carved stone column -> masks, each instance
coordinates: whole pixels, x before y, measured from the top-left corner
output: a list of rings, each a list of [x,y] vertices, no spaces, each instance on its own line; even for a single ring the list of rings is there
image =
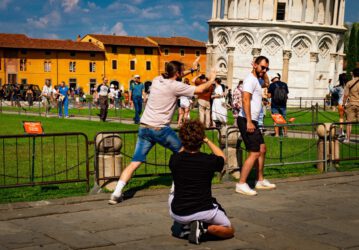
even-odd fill
[[[221,0],[217,0],[217,19],[221,19],[221,7],[222,1]]]
[[[326,25],[330,25],[330,4],[332,0],[327,0],[326,4],[325,13],[324,24]]]
[[[273,11],[273,15],[272,20],[275,21],[277,17],[277,12],[278,4],[278,0],[274,0]]]
[[[260,56],[261,52],[261,48],[254,48],[252,49],[253,61],[258,57]]]
[[[307,0],[304,0],[303,3],[302,9],[302,13],[301,22],[305,22],[306,11],[307,5]]]
[[[337,19],[339,6],[338,5],[338,0],[335,0],[334,9],[333,20],[332,25],[338,26],[337,25]]]
[[[315,95],[314,87],[316,82],[316,68],[318,60],[318,53],[316,52],[310,52],[310,70],[309,79],[308,85],[309,83],[308,90],[311,95],[311,97],[314,97]]]
[[[237,19],[238,17],[238,1],[240,0],[233,0],[235,1],[234,6],[234,19]]]
[[[227,69],[227,83],[228,89],[232,89],[233,77],[234,59],[233,60],[235,48],[234,46],[228,46],[226,47],[227,49],[228,60]]]
[[[341,0],[340,13],[341,13],[338,24],[339,26],[343,26],[344,24],[345,4],[345,0]]]
[[[224,5],[224,19],[228,19],[228,7],[229,9],[228,5],[228,1],[230,0],[225,0]]]
[[[283,62],[282,79],[283,81],[288,83],[289,67],[289,61],[292,55],[292,52],[289,50],[283,50]]]
[[[318,14],[319,4],[319,0],[315,0],[314,13],[314,23],[318,23]]]
[[[265,0],[260,0],[259,7],[259,20],[262,20],[263,14],[263,1]]]
[[[216,19],[217,15],[217,1],[219,0],[213,0],[212,11],[212,19]]]
[[[206,71],[206,75],[209,75],[210,71],[215,65],[216,61],[215,54],[215,49],[217,45],[209,44],[207,44],[206,47],[207,47],[206,52],[207,56]]]
[[[250,17],[250,0],[246,0],[246,8],[245,12],[246,10],[245,17],[247,19],[251,18]]]
[[[337,79],[335,69],[335,67],[337,55],[338,54],[332,53],[330,55],[330,62],[329,75],[329,79],[332,79],[332,81],[336,86],[336,81]]]
[[[289,21],[291,21],[292,5],[293,5],[292,1],[294,0],[289,0],[288,5],[288,11],[286,20]]]

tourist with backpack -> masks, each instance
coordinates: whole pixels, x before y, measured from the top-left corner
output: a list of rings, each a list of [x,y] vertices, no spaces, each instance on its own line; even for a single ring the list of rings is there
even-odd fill
[[[274,114],[278,114],[282,115],[285,120],[286,118],[286,110],[288,95],[289,92],[287,84],[281,81],[281,76],[278,72],[274,74],[269,74],[270,76],[271,83],[268,90],[268,97],[271,98],[271,113]],[[279,136],[279,127],[275,127],[275,136]],[[284,127],[284,136],[287,136],[287,127]]]

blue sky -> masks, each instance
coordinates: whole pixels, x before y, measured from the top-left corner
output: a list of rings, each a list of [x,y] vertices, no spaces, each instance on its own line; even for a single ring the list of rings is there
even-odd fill
[[[208,31],[207,21],[211,15],[212,0],[183,0],[179,1],[161,0],[0,0],[0,33],[23,33],[33,37],[68,39],[75,39],[77,35],[83,36],[89,33],[95,33],[140,36],[186,36],[198,40],[207,41]],[[346,0],[346,22],[359,22],[359,0]]]

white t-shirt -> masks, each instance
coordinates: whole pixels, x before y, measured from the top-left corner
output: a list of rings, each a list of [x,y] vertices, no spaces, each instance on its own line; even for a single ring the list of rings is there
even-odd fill
[[[259,116],[262,106],[262,88],[257,78],[251,73],[244,79],[243,84],[243,92],[247,92],[251,94],[252,94],[250,104],[251,115],[251,119],[257,121],[259,120]],[[239,115],[242,117],[246,118],[246,116],[242,105],[241,111]]]
[[[50,86],[44,85],[43,87],[42,94],[43,96],[50,97],[52,93],[52,87]]]
[[[165,79],[161,76],[154,78],[151,87],[151,92],[149,96],[144,112],[141,118],[140,122],[147,125],[155,127],[163,127],[168,125],[171,121],[174,112],[176,108],[177,98],[181,96],[186,96],[190,97],[194,95],[195,86],[188,85],[174,80]]]

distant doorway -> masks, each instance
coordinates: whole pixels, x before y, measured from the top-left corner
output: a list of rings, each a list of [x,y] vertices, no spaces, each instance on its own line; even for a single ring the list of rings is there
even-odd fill
[[[119,87],[119,82],[117,81],[111,81],[110,86],[112,86],[113,85],[117,90]]]
[[[17,83],[17,74],[8,74],[8,82],[9,84],[13,84]]]

